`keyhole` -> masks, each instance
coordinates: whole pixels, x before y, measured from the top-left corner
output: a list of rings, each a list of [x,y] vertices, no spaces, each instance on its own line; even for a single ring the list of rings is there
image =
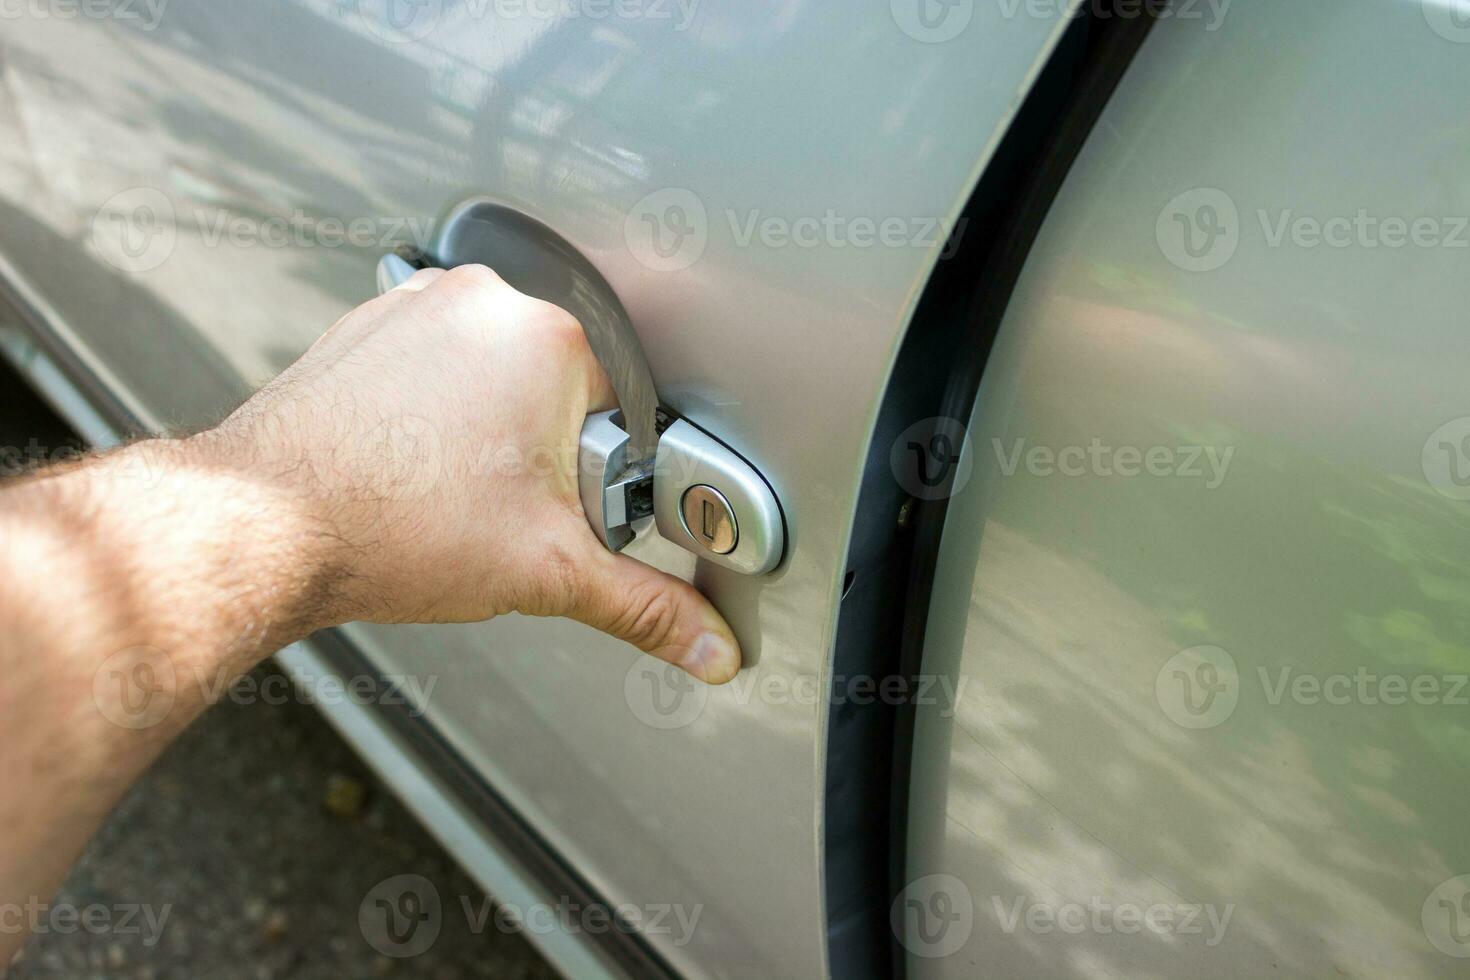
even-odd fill
[[[703,484],[698,484],[685,491],[681,504],[681,517],[685,529],[700,546],[715,554],[728,554],[735,549],[738,539],[738,530],[734,512],[727,499],[716,488]]]
[[[716,535],[718,518],[713,503],[707,499],[702,501],[702,525],[701,532],[706,541],[713,542]]]

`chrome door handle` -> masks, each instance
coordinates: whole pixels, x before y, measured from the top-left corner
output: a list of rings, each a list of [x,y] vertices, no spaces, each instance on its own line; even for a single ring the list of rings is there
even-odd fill
[[[376,277],[378,292],[382,294],[407,281],[421,266],[413,265],[404,255],[412,250],[406,248],[401,251],[390,252],[382,257],[377,266]]]
[[[774,491],[754,467],[707,432],[661,408],[639,340],[618,298],[602,276],[575,248],[550,229],[518,211],[478,198],[450,210],[426,253],[404,246],[380,258],[375,275],[381,293],[406,281],[418,268],[480,262],[493,268],[516,289],[565,308],[580,320],[593,350],[610,379],[621,408],[588,416],[579,439],[579,492],[590,526],[606,547],[617,553],[635,538],[635,524],[651,516],[663,537],[708,560],[744,574],[764,574],[779,565],[785,549],[785,521]]]

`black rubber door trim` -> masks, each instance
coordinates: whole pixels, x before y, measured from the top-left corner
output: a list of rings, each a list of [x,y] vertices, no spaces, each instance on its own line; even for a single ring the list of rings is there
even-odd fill
[[[908,427],[937,419],[969,421],[994,337],[1038,230],[1085,139],[1156,19],[1166,12],[1167,0],[1086,0],[1026,99],[964,210],[957,234],[930,278],[895,362],[869,449],[852,536],[835,646],[827,745],[824,857],[830,973],[841,980],[905,975],[905,955],[889,922],[890,906],[904,885],[915,701],[934,689],[921,677],[923,644],[947,504],[942,494],[921,501],[900,488],[890,466],[890,450]],[[900,696],[857,699],[843,696],[855,677]]]

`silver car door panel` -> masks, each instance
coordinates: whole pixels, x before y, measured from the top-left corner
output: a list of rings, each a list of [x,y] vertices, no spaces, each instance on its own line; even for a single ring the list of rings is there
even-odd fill
[[[911,978],[1015,976],[1463,976],[1470,945],[1470,838],[1466,834],[1467,519],[1470,409],[1464,378],[1470,358],[1465,111],[1470,32],[1453,3],[1320,0],[1235,2],[1218,21],[1161,18],[1143,44],[1061,188],[1010,299],[971,415],[961,418],[969,480],[954,489],[935,577],[922,670],[969,683],[954,713],[920,705],[915,735],[906,890],[898,896]]]

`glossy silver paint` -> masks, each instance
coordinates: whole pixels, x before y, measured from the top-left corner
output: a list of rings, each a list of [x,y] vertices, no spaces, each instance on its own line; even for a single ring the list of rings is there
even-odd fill
[[[659,442],[653,487],[655,526],[663,538],[717,565],[740,574],[762,576],[777,570],[787,547],[781,506],[770,486],[754,468],[708,434],[681,418],[665,431]],[[711,493],[713,505],[722,511],[729,534],[726,543],[704,538],[699,520],[689,521],[691,491],[702,489]]]
[[[825,675],[856,489],[877,404],[902,328],[978,172],[1061,27],[1056,12],[980,3],[924,20],[917,4],[703,3],[669,17],[473,16],[485,5],[420,5],[442,19],[423,34],[395,31],[379,3],[172,0],[156,25],[48,17],[0,24],[0,129],[16,137],[0,142],[0,248],[16,282],[48,303],[57,323],[144,413],[165,426],[210,422],[299,354],[327,324],[372,294],[374,264],[391,240],[427,238],[425,224],[454,201],[485,194],[565,236],[612,284],[639,332],[662,397],[753,462],[785,505],[789,557],[775,574],[753,579],[714,567],[651,535],[631,546],[631,554],[696,581],[724,611],[743,641],[749,666],[735,686],[692,688],[625,647],[573,623],[507,617],[482,626],[350,630],[385,670],[439,677],[426,717],[613,904],[679,905],[702,916],[687,945],[661,933],[647,937],[676,968],[693,976],[822,976],[826,957],[821,843],[825,701],[799,694]],[[372,233],[341,248],[339,219],[367,218]],[[277,219],[300,212],[305,231],[278,235]],[[874,233],[886,221],[901,223],[898,236]]]
[[[1031,255],[999,336],[968,431],[974,476],[951,503],[924,668],[967,680],[956,714],[926,707],[918,725],[910,851],[911,977],[1465,976],[1470,947],[1469,760],[1470,562],[1470,328],[1470,126],[1470,28],[1451,18],[1454,6],[1373,0],[1239,1],[1214,32],[1177,17],[1157,24],[1075,164]]]

